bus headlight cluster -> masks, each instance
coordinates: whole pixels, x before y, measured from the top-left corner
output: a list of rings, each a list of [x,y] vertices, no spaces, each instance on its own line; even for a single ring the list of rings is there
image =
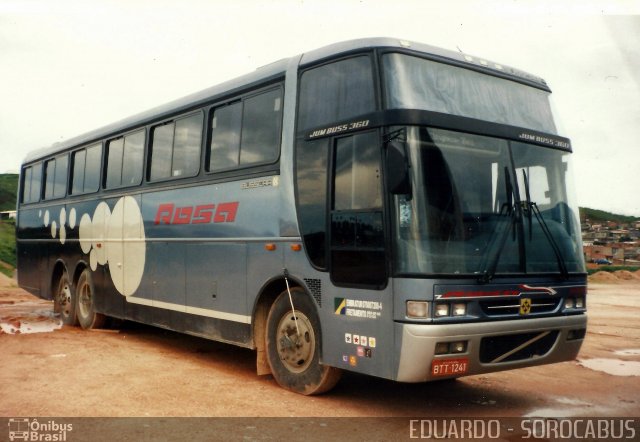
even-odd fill
[[[467,341],[458,341],[454,342],[437,342],[435,349],[435,355],[453,354],[457,354],[464,353],[467,351]]]
[[[436,318],[452,316],[457,317],[461,316],[465,316],[467,312],[467,307],[466,303],[455,303],[451,304],[447,303],[435,303],[434,314]]]
[[[570,298],[566,298],[565,303],[564,305],[565,309],[584,309],[585,307],[585,298],[583,297],[579,297],[575,298],[571,297]]]
[[[406,313],[407,317],[411,318],[415,318],[424,319],[428,318],[429,312],[429,303],[425,301],[407,301],[406,306]]]

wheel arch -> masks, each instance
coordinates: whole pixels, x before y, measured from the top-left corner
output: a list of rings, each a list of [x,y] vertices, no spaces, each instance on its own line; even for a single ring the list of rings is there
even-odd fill
[[[266,330],[267,318],[270,310],[277,297],[287,289],[287,284],[283,275],[278,275],[265,283],[260,290],[253,307],[252,318],[252,334],[253,346],[257,351],[257,375],[264,375],[271,374],[271,370],[268,363],[266,355]],[[300,288],[311,298],[309,291],[304,283],[298,278],[288,275],[289,289]]]
[[[53,266],[49,283],[48,291],[47,296],[48,299],[53,299],[57,284],[60,279],[66,271],[68,275],[68,270],[66,265],[64,261],[60,258],[56,260]]]
[[[80,260],[76,265],[73,273],[72,282],[75,288],[76,285],[77,287],[77,283],[80,277],[80,276],[85,269],[89,268],[89,265],[84,260]]]

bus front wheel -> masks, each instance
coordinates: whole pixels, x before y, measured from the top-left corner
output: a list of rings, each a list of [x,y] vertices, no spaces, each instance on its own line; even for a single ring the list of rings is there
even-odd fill
[[[65,269],[57,282],[54,297],[54,313],[59,314],[62,320],[65,325],[77,325],[76,308],[76,302],[74,292],[66,270]]]
[[[267,357],[273,376],[280,386],[295,392],[307,395],[321,394],[333,388],[340,378],[342,372],[338,369],[320,364],[319,359],[321,336],[320,322],[314,304],[301,288],[293,288],[291,292],[291,301],[287,291],[282,292],[271,307],[267,320],[266,346],[267,350]],[[291,306],[292,300],[295,312]]]
[[[105,320],[105,316],[95,311],[95,292],[90,271],[86,268],[79,277],[76,291],[77,295],[77,313],[78,321],[83,329],[93,329],[103,327]]]

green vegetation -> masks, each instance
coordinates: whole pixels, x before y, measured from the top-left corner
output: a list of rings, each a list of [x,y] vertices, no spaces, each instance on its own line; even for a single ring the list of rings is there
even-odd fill
[[[15,210],[16,208],[17,193],[18,187],[18,174],[0,174],[0,211]]]
[[[632,216],[628,216],[616,214],[600,210],[580,207],[579,209],[580,213],[580,218],[581,222],[585,222],[586,219],[589,219],[591,223],[598,222],[613,221],[619,223],[628,223],[636,221],[640,221],[640,218]]]
[[[591,268],[587,269],[588,274],[590,275],[600,271],[612,272],[619,271],[626,271],[635,272],[640,269],[640,266],[617,266],[611,265],[612,266],[605,265],[603,266],[599,266],[596,268]]]
[[[16,265],[16,251],[15,228],[15,224],[11,221],[0,221],[0,261],[10,265],[12,268],[8,268],[0,263],[0,271],[8,276],[12,276],[13,269]]]

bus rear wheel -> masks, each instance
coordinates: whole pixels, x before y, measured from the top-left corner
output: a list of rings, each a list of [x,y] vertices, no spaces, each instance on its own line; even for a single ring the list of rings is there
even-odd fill
[[[104,325],[106,317],[102,314],[95,312],[95,291],[91,275],[89,270],[85,269],[80,276],[78,280],[76,292],[77,294],[77,315],[80,326],[84,329],[91,329],[100,328]]]
[[[296,314],[292,310],[288,292],[282,292],[271,307],[267,320],[266,346],[267,350],[267,357],[272,374],[280,386],[295,392],[306,395],[320,394],[333,388],[339,380],[341,375],[341,370],[320,364],[319,360],[321,337],[321,332],[319,320],[315,307],[309,296],[301,288],[295,288],[290,291]]]
[[[54,300],[54,313],[59,314],[62,320],[65,325],[77,325],[76,308],[76,302],[74,292],[66,270],[65,269],[55,285]]]

